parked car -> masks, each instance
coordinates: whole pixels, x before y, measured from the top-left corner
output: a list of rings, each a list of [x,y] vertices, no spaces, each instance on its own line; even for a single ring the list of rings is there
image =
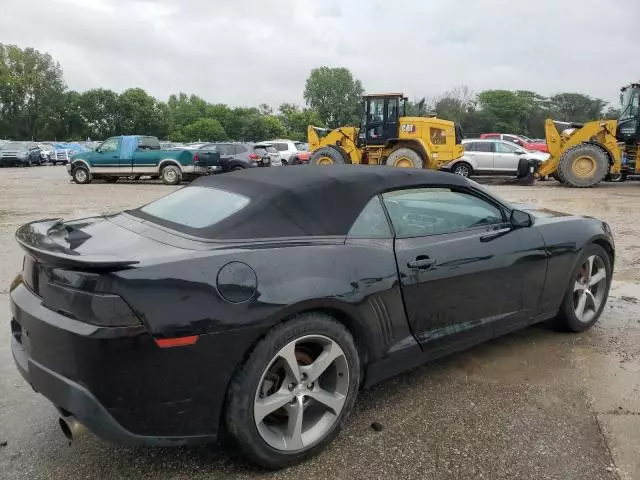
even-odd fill
[[[41,158],[44,163],[46,163],[50,162],[53,156],[54,152],[54,143],[42,142],[37,144],[41,151]]]
[[[149,176],[153,178],[161,178],[165,184],[177,185],[184,179],[192,179],[200,175],[207,175],[213,166],[217,164],[219,155],[215,154],[198,153],[190,150],[161,150],[159,141],[156,137],[146,136],[119,136],[107,139],[94,151],[88,151],[73,155],[70,162],[67,166],[68,173],[76,183],[83,184],[89,183],[96,178],[102,179],[109,183],[113,183],[122,177],[132,177]]]
[[[282,160],[282,164],[285,165],[292,164],[293,162],[292,157],[295,157],[301,150],[303,146],[303,142],[296,142],[289,140],[283,139],[269,140],[268,143],[272,144],[275,148],[280,154]]]
[[[611,228],[603,221],[507,203],[474,182],[460,176],[425,170],[350,165],[319,168],[249,169],[229,175],[204,177],[150,204],[118,214],[72,221],[42,220],[19,227],[15,238],[26,252],[22,273],[10,286],[12,354],[18,369],[35,390],[50,400],[60,413],[62,430],[71,438],[86,427],[104,439],[123,444],[178,445],[215,440],[220,431],[249,460],[272,469],[287,466],[317,453],[336,437],[352,411],[359,390],[432,359],[551,318],[558,326],[574,332],[586,331],[598,321],[607,301],[615,253]]]
[[[42,162],[41,151],[37,144],[33,142],[20,141],[18,142],[8,142],[4,144],[0,150],[0,166],[25,166],[40,165]]]
[[[309,151],[300,151],[290,157],[290,163],[293,165],[308,165],[309,163],[310,158],[311,154]]]
[[[219,165],[215,168],[215,173],[222,173],[256,167],[265,167],[276,166],[280,161],[278,152],[271,144],[263,143],[233,142],[215,142],[203,146],[197,151],[205,151],[218,152],[220,155]]]
[[[486,139],[498,139],[508,141],[516,144],[528,150],[539,151],[546,153],[548,153],[548,147],[545,140],[541,141],[534,141],[524,136],[520,135],[509,134],[491,133],[487,133],[485,134],[481,134],[479,138]]]
[[[513,143],[501,140],[483,139],[466,139],[462,141],[465,151],[463,156],[445,165],[441,169],[467,177],[475,175],[489,174],[498,175],[517,175],[520,159],[545,161],[549,158],[549,154],[537,151],[529,151]]]
[[[50,161],[52,163],[55,165],[61,164],[65,165],[69,163],[72,157],[77,153],[85,152],[89,150],[85,146],[78,143],[72,142],[58,142],[53,144],[54,149]]]

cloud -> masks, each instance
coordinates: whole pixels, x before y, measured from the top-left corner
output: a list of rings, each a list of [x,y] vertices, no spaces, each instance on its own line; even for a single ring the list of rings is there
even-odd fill
[[[3,0],[0,28],[3,42],[50,52],[62,65],[69,88],[80,90],[99,87],[119,90],[139,86],[161,99],[180,91],[199,94],[209,101],[240,105],[254,105],[265,102],[275,106],[282,102],[301,102],[305,80],[311,68],[323,65],[348,67],[369,91],[403,91],[413,98],[436,95],[462,83],[477,91],[490,88],[529,89],[546,95],[561,91],[577,91],[615,102],[619,86],[637,78],[638,66],[629,60],[640,45],[635,20],[640,15],[640,4],[635,0],[621,0],[603,3],[599,0],[542,0],[528,4],[506,0],[405,1],[397,4],[386,0],[142,0]]]

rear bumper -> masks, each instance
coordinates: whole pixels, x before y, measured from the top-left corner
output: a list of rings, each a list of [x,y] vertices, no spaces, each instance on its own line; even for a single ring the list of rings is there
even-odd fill
[[[24,285],[20,284],[10,292],[12,338],[11,345],[14,361],[20,373],[35,391],[46,397],[61,413],[73,415],[77,420],[101,438],[122,445],[174,446],[212,442],[216,440],[224,394],[204,396],[198,384],[194,385],[192,372],[184,371],[186,358],[202,363],[197,351],[164,351],[158,348],[142,326],[130,327],[98,327],[80,322],[59,314],[43,306],[41,300]],[[229,372],[219,372],[219,377],[224,383],[224,387],[213,380],[209,386],[214,391],[225,392],[228,379],[232,371],[230,365]],[[178,369],[187,380],[181,384]],[[173,366],[174,362],[179,365],[177,371]],[[203,350],[212,347],[205,344]]]

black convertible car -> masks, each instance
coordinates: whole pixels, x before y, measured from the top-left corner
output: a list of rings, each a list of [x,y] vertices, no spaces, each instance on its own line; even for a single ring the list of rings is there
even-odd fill
[[[612,278],[614,243],[609,225],[599,220],[511,205],[462,176],[438,172],[370,166],[337,166],[293,169],[255,169],[202,179],[145,206],[115,215],[73,221],[45,220],[20,227],[15,236],[26,252],[22,273],[11,286],[12,348],[17,366],[27,381],[58,408],[64,433],[73,437],[85,427],[105,439],[122,444],[180,445],[213,440],[221,435],[259,465],[276,468],[292,464],[318,451],[336,436],[352,410],[359,389],[432,359],[552,317],[564,328],[578,333],[594,325],[603,311]]]

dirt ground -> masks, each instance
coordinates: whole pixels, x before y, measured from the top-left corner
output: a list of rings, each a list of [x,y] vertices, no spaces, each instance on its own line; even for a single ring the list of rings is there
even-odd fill
[[[238,462],[233,456],[214,447],[168,449],[118,448],[89,435],[69,446],[58,429],[56,412],[48,402],[29,388],[14,368],[9,345],[8,285],[21,266],[22,254],[13,238],[16,227],[28,221],[45,218],[68,218],[120,210],[148,202],[175,189],[156,183],[132,183],[77,185],[70,183],[64,167],[39,167],[28,169],[0,169],[0,317],[6,326],[0,330],[0,477],[10,479],[87,479],[313,478],[552,479],[640,479],[640,214],[640,182],[601,185],[587,190],[568,189],[552,181],[526,187],[490,181],[489,188],[508,200],[532,203],[551,209],[598,217],[610,223],[616,236],[617,258],[611,296],[602,319],[593,330],[581,335],[560,334],[543,326],[535,326],[406,373],[362,393],[346,429],[324,453],[303,465],[279,472],[261,472]],[[371,429],[373,421],[382,424],[382,432]]]

